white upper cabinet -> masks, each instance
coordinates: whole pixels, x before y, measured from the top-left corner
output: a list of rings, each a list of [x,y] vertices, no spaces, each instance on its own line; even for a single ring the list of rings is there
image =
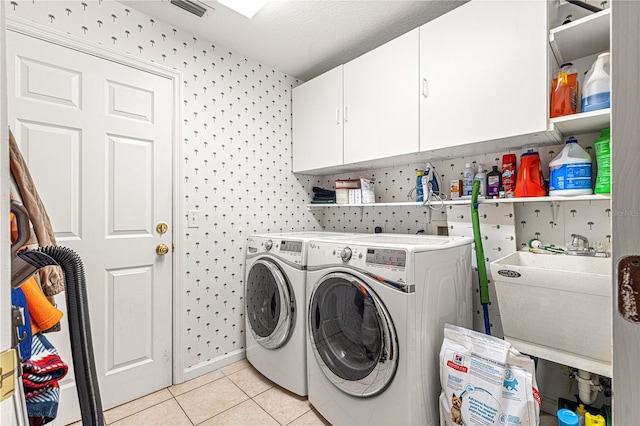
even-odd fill
[[[419,30],[415,29],[344,65],[344,164],[349,164],[419,152],[419,95]]]
[[[343,164],[343,66],[339,66],[293,89],[292,98],[293,130],[292,134],[293,144],[293,172],[303,172],[335,166]]]
[[[479,142],[547,132],[549,124],[548,113],[549,84],[548,75],[548,44],[547,1],[485,1],[473,0],[420,27],[420,151],[428,151],[454,147]]]

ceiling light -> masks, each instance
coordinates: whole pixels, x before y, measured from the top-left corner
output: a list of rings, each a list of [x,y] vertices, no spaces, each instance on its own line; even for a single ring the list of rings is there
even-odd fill
[[[219,3],[251,19],[267,2],[269,0],[218,0]]]
[[[199,4],[195,2],[187,0],[170,0],[170,3],[183,9],[197,16],[201,17],[206,13],[206,8]]]

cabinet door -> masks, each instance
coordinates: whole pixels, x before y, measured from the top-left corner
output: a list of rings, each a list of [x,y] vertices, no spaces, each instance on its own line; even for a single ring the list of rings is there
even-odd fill
[[[345,142],[344,147],[344,163],[347,164],[417,152],[419,147],[419,120],[418,116],[419,100],[419,35],[416,29],[344,65]]]
[[[339,66],[293,89],[292,99],[293,129],[292,137],[293,141],[293,172],[305,172],[328,167],[343,165],[343,125],[342,121],[343,81],[343,67]]]
[[[547,2],[526,0],[511,2],[473,0],[420,27],[420,75],[421,79],[420,114],[420,150],[423,151],[538,132],[547,130],[548,112],[547,51],[548,47]]]

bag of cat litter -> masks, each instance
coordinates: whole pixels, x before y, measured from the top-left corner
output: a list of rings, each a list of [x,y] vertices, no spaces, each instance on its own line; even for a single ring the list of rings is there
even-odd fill
[[[535,368],[533,359],[521,354],[506,341],[447,323],[444,330],[444,339],[440,353],[440,379],[442,387],[440,398],[440,424],[450,426],[464,425],[483,426],[495,425],[500,426],[535,426],[539,425],[540,398],[535,377]]]

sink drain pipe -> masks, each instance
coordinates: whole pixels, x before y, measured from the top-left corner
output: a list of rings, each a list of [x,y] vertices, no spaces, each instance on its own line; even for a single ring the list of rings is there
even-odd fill
[[[483,311],[485,334],[491,335],[488,307],[490,301],[485,259],[481,236],[480,229],[478,209],[478,198],[480,186],[480,180],[475,180],[473,184],[471,204],[471,215],[475,246],[481,303]]]
[[[577,374],[575,378],[578,382],[579,398],[581,403],[586,405],[590,405],[594,403],[599,393],[602,388],[599,384],[599,376],[591,373],[585,370],[579,369]]]
[[[55,260],[63,269],[66,285],[65,293],[66,297],[68,322],[69,326],[72,356],[78,397],[83,425],[89,425],[102,426],[106,424],[104,420],[98,382],[96,374],[89,316],[83,263],[80,257],[72,250],[66,247],[53,246],[35,249],[46,254]]]

